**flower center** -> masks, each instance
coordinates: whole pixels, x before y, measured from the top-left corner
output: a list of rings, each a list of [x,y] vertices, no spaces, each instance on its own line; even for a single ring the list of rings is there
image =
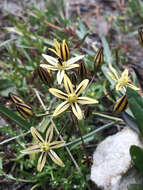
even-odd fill
[[[50,147],[48,143],[46,142],[42,142],[41,144],[40,142],[40,147],[42,152],[48,152],[50,149]]]
[[[59,63],[58,61],[57,66],[60,71],[61,70],[65,70],[66,66],[66,62],[64,61],[65,62],[61,62]]]
[[[126,86],[129,81],[129,78],[127,77],[121,77],[118,82],[119,82],[121,86]]]
[[[77,95],[74,93],[70,94],[68,96],[68,101],[71,103],[73,103],[77,101]]]

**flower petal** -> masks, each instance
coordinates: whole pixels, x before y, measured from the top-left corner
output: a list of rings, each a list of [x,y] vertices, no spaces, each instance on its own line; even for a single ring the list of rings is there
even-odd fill
[[[20,152],[24,154],[31,154],[36,153],[41,151],[40,146],[38,145],[34,145],[32,146],[31,146],[28,148],[21,151]]]
[[[119,79],[118,74],[114,67],[113,68],[111,64],[110,63],[109,67],[112,72],[116,81],[117,80]],[[113,80],[114,80],[114,79],[113,78]]]
[[[55,52],[57,51],[51,48],[49,48],[47,49],[51,51],[58,56],[57,52]]]
[[[48,63],[54,66],[57,66],[58,60],[55,58],[51,56],[44,54],[41,55],[45,58]]]
[[[64,77],[65,71],[63,70],[59,70],[57,74],[57,79],[59,86],[61,84]]]
[[[125,69],[122,74],[121,77],[121,78],[125,78],[123,77],[127,78],[128,76],[128,71],[129,70]]]
[[[67,63],[69,65],[70,65],[80,60],[85,56],[83,55],[79,56],[77,56],[68,60]]]
[[[53,116],[56,116],[63,112],[67,109],[68,109],[68,108],[70,105],[70,103],[66,101],[65,101],[59,105],[56,109],[53,114]]]
[[[68,109],[69,105],[70,106],[69,102],[65,101],[59,105],[56,109],[53,114],[53,116],[56,116],[63,112],[67,109]]]
[[[115,89],[118,91],[120,91],[123,87],[124,86],[119,83],[118,82],[115,86]]]
[[[131,88],[135,90],[141,90],[139,88],[130,83],[127,83],[127,85]]]
[[[126,94],[121,97],[121,98],[117,100],[114,106],[113,111],[113,112],[118,113],[120,113],[128,108],[129,106],[127,99]]]
[[[51,142],[53,135],[53,126],[51,124],[46,133],[46,142],[49,143]]]
[[[50,149],[56,149],[62,147],[65,143],[65,141],[55,141],[51,143],[50,143],[49,147],[50,145]]]
[[[75,64],[69,65],[66,64],[66,66],[65,70],[67,70],[79,67],[80,65],[79,64]]]
[[[108,72],[107,73],[111,78],[112,80],[117,81],[118,80],[112,73]]]
[[[42,153],[38,161],[37,169],[40,173],[41,172],[45,164],[46,160],[47,152],[42,152]]]
[[[46,64],[40,64],[40,67],[47,69],[48,72],[48,70],[52,70],[55,71],[59,69],[55,66],[53,66]]]
[[[62,167],[64,167],[65,166],[61,159],[60,159],[56,153],[52,150],[51,149],[48,153],[48,154],[52,160],[54,162],[58,165]]]
[[[54,43],[56,51],[59,57],[60,44],[56,39],[54,39]]]
[[[50,88],[49,91],[50,93],[59,98],[64,99],[66,100],[68,96],[66,96],[68,95],[60,90],[54,88]]]
[[[75,92],[75,93],[78,97],[87,86],[89,82],[89,81],[90,80],[86,79],[82,81],[78,86]]]
[[[30,131],[31,129],[31,133],[35,140],[39,142],[39,143],[44,142],[43,138],[42,137],[37,130],[33,127],[31,127]]]
[[[65,41],[66,40],[63,40],[62,47],[63,57],[64,61],[67,61],[68,60],[70,55],[68,46],[67,45]]]
[[[95,99],[94,99],[87,97],[78,97],[77,102],[80,104],[95,104],[99,102]]]
[[[82,119],[82,112],[80,108],[77,103],[73,103],[72,105],[71,103],[72,109],[72,110],[75,116],[80,120]]]
[[[74,93],[73,92],[73,86],[70,80],[66,74],[64,76],[64,86],[68,94]]]

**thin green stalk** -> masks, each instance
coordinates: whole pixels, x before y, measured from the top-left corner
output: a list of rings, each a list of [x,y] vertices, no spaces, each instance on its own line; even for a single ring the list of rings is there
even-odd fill
[[[104,125],[101,127],[97,129],[96,129],[89,133],[83,136],[83,139],[85,139],[91,136],[96,134],[97,133],[103,130],[112,126],[118,122],[119,121],[114,121],[109,123],[105,125]],[[64,145],[65,146],[69,146],[78,142],[81,141],[81,138],[79,138],[75,139],[75,140]]]

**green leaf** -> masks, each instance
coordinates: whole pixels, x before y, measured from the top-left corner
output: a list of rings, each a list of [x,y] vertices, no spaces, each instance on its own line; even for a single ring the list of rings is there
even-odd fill
[[[27,121],[20,117],[16,114],[7,108],[2,105],[0,105],[0,113],[7,117],[7,118],[11,120],[17,124],[24,129],[30,129],[31,125],[31,124],[27,122]]]
[[[2,163],[2,158],[0,158],[0,170],[4,169],[3,168]]]
[[[4,80],[0,80],[0,90],[3,90],[12,86],[13,86],[13,84],[10,80],[6,79],[2,79]]]
[[[14,39],[9,39],[1,43],[0,42],[0,47],[5,46],[11,42],[17,39],[18,38],[12,38]]]
[[[105,37],[106,36],[102,36],[102,38],[101,39],[104,50],[105,58],[108,64],[108,67],[111,63],[112,65],[112,58],[110,49],[107,41]]]
[[[143,151],[140,147],[133,145],[130,147],[130,152],[131,158],[135,165],[143,175]]]
[[[128,190],[143,190],[143,184],[131,184],[130,186],[129,184]]]
[[[130,108],[135,118],[135,120],[138,125],[140,131],[143,136],[143,124],[142,126],[143,120],[143,99],[139,94],[138,92],[130,88],[127,88],[127,99],[129,103]]]

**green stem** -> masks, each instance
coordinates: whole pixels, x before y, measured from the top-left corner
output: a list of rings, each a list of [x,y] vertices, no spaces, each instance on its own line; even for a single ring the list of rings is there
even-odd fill
[[[98,132],[102,131],[103,130],[112,126],[118,122],[119,121],[114,121],[109,123],[105,125],[104,125],[101,127],[97,129],[96,129],[93,131],[81,137],[84,139],[85,139],[97,133]],[[75,140],[64,145],[65,146],[69,146],[78,142],[81,141],[81,138],[79,138],[75,139]]]

